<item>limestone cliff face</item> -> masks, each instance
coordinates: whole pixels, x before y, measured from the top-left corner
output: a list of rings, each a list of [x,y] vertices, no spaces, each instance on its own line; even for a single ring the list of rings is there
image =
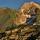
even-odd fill
[[[18,25],[23,24],[28,20],[26,19],[31,17],[31,15],[30,11],[33,7],[36,8],[40,9],[40,5],[36,3],[32,2],[28,3],[24,3],[20,8],[19,11],[16,15],[15,23]],[[34,11],[35,13],[35,10]]]

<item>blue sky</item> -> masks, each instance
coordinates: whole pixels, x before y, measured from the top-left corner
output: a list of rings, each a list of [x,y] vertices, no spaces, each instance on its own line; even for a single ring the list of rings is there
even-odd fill
[[[25,2],[30,1],[28,0],[0,0],[0,7],[4,7],[15,8],[19,8],[21,4],[23,4]],[[40,3],[40,0],[31,0],[32,1]]]

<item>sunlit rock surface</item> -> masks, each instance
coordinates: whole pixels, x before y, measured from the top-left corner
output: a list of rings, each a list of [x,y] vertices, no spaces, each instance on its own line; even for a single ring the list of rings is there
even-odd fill
[[[6,23],[5,23],[5,26],[3,28],[6,26],[8,28],[7,30],[5,29],[5,31],[3,33],[2,32],[0,33],[0,40],[29,40],[29,39],[31,40],[34,39],[37,40],[38,39],[40,40],[40,35],[39,35],[40,34],[40,31],[38,30],[38,28],[40,29],[39,27],[40,27],[40,26],[38,27],[38,25],[27,25],[26,21],[28,20],[28,18],[31,18],[30,9],[33,8],[33,7],[38,8],[40,10],[40,5],[36,3],[33,2],[30,2],[30,3],[25,3],[21,6],[18,12],[16,12],[16,18],[15,19],[13,19],[13,14],[9,13],[7,10],[6,12],[8,12],[10,15],[9,19],[7,20],[7,22],[4,20]],[[12,12],[13,13],[13,11],[10,10],[10,12]],[[2,13],[5,11],[1,12]],[[1,8],[0,11],[1,11]],[[15,27],[16,24],[16,27]],[[34,11],[35,12],[35,10]],[[10,17],[12,17],[10,18]],[[33,38],[31,39],[31,38]],[[2,15],[2,14],[1,14]],[[4,24],[4,23],[3,23]],[[5,34],[5,35],[4,34]],[[3,36],[4,35],[4,36]],[[36,38],[36,39],[35,39]]]

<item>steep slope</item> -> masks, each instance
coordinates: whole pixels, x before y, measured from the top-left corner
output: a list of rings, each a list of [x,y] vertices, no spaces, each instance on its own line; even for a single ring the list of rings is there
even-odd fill
[[[32,10],[30,9],[34,8],[34,13],[37,14],[37,11],[39,8],[40,10],[40,5],[36,3],[32,2],[28,3],[25,3],[20,7],[19,12],[18,12],[15,20],[15,24],[20,25],[21,24],[23,24],[28,20],[26,19],[31,17],[31,12]],[[36,9],[37,9],[37,10],[36,10]]]

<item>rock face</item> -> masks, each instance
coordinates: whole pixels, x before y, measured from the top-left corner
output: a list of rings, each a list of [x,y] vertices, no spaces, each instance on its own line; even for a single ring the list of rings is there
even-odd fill
[[[16,16],[15,23],[16,24],[18,25],[23,24],[27,21],[28,18],[31,18],[31,13],[30,13],[32,8],[36,8],[34,10],[34,12],[33,15],[34,13],[37,14],[37,13],[36,11],[35,13],[36,9],[40,9],[40,5],[36,4],[38,3],[31,2],[29,3],[25,3],[20,7],[19,11]]]

